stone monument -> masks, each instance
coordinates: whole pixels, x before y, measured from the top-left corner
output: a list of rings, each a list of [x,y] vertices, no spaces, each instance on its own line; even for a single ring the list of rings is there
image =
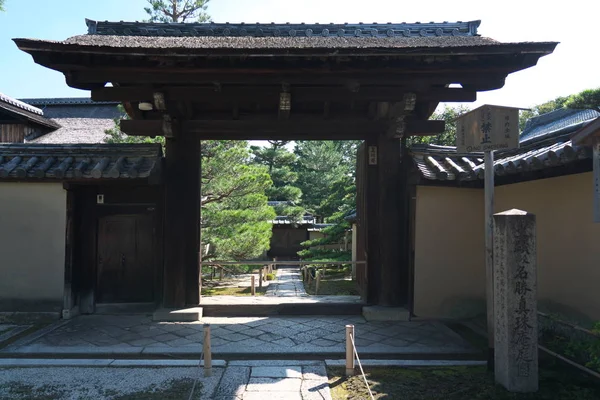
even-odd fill
[[[538,365],[537,281],[536,226],[535,215],[519,210],[514,209],[494,215],[494,251],[493,255],[494,287],[495,359],[495,380],[511,392],[536,392],[539,386]]]

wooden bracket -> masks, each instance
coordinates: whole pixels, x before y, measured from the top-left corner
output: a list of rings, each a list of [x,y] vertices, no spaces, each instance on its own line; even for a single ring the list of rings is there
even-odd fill
[[[166,106],[164,93],[160,92],[155,92],[153,94],[155,109],[159,111],[166,111]]]

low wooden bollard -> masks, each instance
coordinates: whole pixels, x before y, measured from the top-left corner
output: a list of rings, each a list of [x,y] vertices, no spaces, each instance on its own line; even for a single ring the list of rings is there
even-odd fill
[[[253,274],[251,277],[251,295],[254,296],[255,296],[255,277]]]
[[[262,289],[263,284],[262,277],[262,272],[260,269],[258,273],[259,289]]]
[[[263,280],[266,281],[267,279],[267,275],[268,269],[265,265],[265,267],[263,267]]]
[[[354,338],[354,325],[346,325],[346,376],[353,376],[355,367],[354,360],[354,356],[353,345],[352,341]]]
[[[221,280],[222,281],[224,277],[224,269],[222,266],[220,269],[219,280]]]
[[[208,377],[212,376],[212,364],[211,343],[210,324],[204,324],[204,341],[203,346],[204,362],[203,366],[204,372],[204,377]]]
[[[321,278],[321,271],[317,271],[316,274],[316,282],[315,291],[315,295],[318,295]]]

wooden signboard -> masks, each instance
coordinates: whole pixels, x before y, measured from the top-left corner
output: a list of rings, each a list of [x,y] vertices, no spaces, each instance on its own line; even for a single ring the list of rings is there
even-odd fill
[[[484,167],[485,177],[484,183],[485,201],[484,207],[485,233],[485,254],[488,342],[488,367],[493,370],[494,362],[494,329],[493,284],[494,280],[493,265],[494,258],[493,251],[493,238],[494,188],[494,158],[493,151],[519,148],[519,109],[510,107],[484,105],[458,117],[457,122],[456,146],[459,153],[484,152]]]
[[[518,108],[485,105],[460,116],[457,120],[457,129],[456,146],[458,152],[482,152],[518,148],[519,146],[519,119]]]

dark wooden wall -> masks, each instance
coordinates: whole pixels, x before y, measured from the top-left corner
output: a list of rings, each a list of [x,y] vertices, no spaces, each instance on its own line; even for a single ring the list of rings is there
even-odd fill
[[[26,136],[34,132],[33,128],[24,124],[16,123],[11,123],[9,124],[0,122],[0,142],[5,143],[23,143]]]

